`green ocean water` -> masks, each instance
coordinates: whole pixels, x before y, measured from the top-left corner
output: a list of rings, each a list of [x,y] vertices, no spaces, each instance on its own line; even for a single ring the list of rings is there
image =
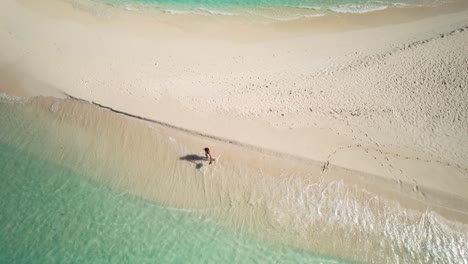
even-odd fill
[[[0,263],[350,263],[341,260],[320,256],[301,250],[268,243],[247,235],[236,232],[218,224],[203,216],[163,206],[91,181],[84,175],[53,163],[27,150],[32,146],[42,145],[34,143],[44,139],[31,134],[20,118],[24,117],[22,112],[11,113],[12,108],[1,108],[2,115],[0,128]],[[14,133],[15,143],[5,142],[4,138],[13,138],[6,133]],[[24,142],[21,149],[15,146],[18,142]]]
[[[315,8],[317,9],[334,6],[358,5],[362,6],[371,5],[391,5],[420,3],[424,3],[416,0],[394,0],[380,1],[358,0],[134,0],[132,2],[161,5],[176,5],[199,6],[222,6],[227,7],[231,6],[252,7],[282,7]],[[125,2],[121,0],[113,0],[113,2]]]
[[[340,181],[323,181],[312,178],[310,164],[272,157],[228,144],[218,144],[215,149],[224,156],[216,165],[208,168],[183,158],[198,155],[191,146],[215,146],[213,141],[118,114],[81,101],[38,97],[27,99],[0,95],[0,263],[349,263],[354,260],[370,263],[466,263],[466,243],[468,236],[465,225],[452,222],[431,211],[421,212],[406,209],[358,186],[349,186]],[[229,158],[230,152],[243,153],[234,160]],[[254,159],[259,167],[246,165]]]
[[[182,14],[189,13],[203,15],[257,15],[264,16],[273,12],[277,16],[268,16],[271,18],[283,19],[290,18],[309,18],[330,13],[364,13],[381,10],[391,7],[397,7],[399,8],[421,6],[432,6],[441,4],[442,2],[438,0],[384,0],[380,1],[360,0],[97,0],[97,2],[124,8],[128,10],[139,10],[151,7],[159,9],[167,13],[178,14]]]

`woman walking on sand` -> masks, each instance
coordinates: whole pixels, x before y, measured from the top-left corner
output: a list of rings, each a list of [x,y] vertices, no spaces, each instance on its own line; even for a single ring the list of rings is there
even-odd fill
[[[207,161],[209,158],[209,165],[211,165],[215,160],[216,159],[212,158],[212,156],[210,152],[210,149],[207,147],[204,148],[205,153],[205,157]]]

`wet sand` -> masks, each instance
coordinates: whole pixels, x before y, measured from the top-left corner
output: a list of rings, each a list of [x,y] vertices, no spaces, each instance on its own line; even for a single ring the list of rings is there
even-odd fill
[[[323,169],[320,163],[200,136],[192,133],[122,115],[86,102],[67,99],[41,98],[29,99],[13,98],[8,100],[2,100],[2,112],[17,114],[3,116],[2,142],[20,150],[76,172],[99,185],[103,184],[123,194],[135,195],[169,208],[212,219],[216,223],[238,232],[250,234],[268,241],[325,255],[366,262],[379,262],[391,260],[415,261],[429,257],[436,259],[456,259],[463,255],[463,246],[466,241],[466,226],[452,220],[466,222],[465,216],[404,194],[403,190],[379,177],[332,166]],[[213,166],[204,160],[202,146],[211,146],[217,161]],[[439,193],[440,200],[449,201],[450,197]],[[354,246],[357,240],[360,245],[358,250]]]
[[[468,104],[467,78],[468,52],[468,15],[464,1],[439,8],[390,10],[362,15],[342,15],[336,21],[314,20],[267,24],[224,17],[218,25],[208,18],[162,16],[158,17],[132,13],[106,6],[72,5],[67,2],[48,1],[41,3],[6,1],[1,12],[0,91],[15,95],[69,97],[66,101],[49,98],[31,99],[32,109],[43,111],[57,128],[43,127],[41,134],[51,145],[50,160],[86,174],[94,180],[172,207],[200,212],[238,229],[312,251],[353,259],[383,261],[379,256],[396,256],[414,241],[418,259],[425,259],[422,248],[432,248],[431,256],[441,249],[417,240],[413,235],[419,232],[431,237],[447,232],[447,241],[464,244],[467,228],[446,220],[467,223],[468,177]],[[201,159],[203,146],[209,146],[221,161],[210,168]],[[374,249],[383,234],[388,234],[382,249]],[[362,241],[362,252],[356,252],[352,241]],[[326,243],[315,243],[321,236],[330,236]],[[389,225],[384,219],[394,219],[397,225]],[[65,146],[70,149],[60,156],[60,148]],[[83,130],[77,142],[75,129]],[[349,237],[338,244],[344,233]],[[421,229],[414,229],[419,220]],[[320,21],[328,26],[320,28]]]
[[[418,16],[408,22],[388,25],[376,25],[357,30],[311,34],[307,32],[289,33],[250,21],[224,21],[230,25],[256,31],[256,38],[239,30],[223,34],[216,25],[211,26],[203,17],[198,21],[200,28],[186,28],[179,26],[194,17],[175,18],[167,15],[162,18],[126,12],[107,6],[79,5],[53,1],[42,4],[8,1],[3,4],[1,39],[4,51],[1,56],[3,80],[22,80],[2,85],[2,90],[17,95],[68,95],[132,114],[148,118],[178,127],[272,151],[378,175],[401,185],[410,185],[415,196],[425,197],[424,189],[453,194],[454,200],[467,200],[468,147],[465,138],[468,124],[466,64],[467,18],[464,2],[427,10],[425,19]],[[397,9],[355,16],[358,21],[368,16],[375,20],[376,14],[389,14],[393,12],[418,13],[418,9]],[[440,8],[441,15],[433,15]]]

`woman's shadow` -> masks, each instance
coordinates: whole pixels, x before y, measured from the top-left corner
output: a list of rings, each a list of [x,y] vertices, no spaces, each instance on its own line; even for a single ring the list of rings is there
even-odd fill
[[[203,162],[201,162],[206,160],[207,159],[203,156],[201,156],[194,154],[190,154],[185,156],[180,157],[180,160],[183,160],[191,162],[195,164],[197,169],[201,169],[203,166]]]

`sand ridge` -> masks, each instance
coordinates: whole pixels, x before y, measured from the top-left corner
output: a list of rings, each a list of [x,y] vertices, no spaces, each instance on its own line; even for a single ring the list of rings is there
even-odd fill
[[[46,83],[69,95],[136,115],[149,118],[209,135],[214,135],[284,153],[382,176],[402,185],[410,183],[415,196],[424,199],[424,188],[453,194],[457,199],[466,200],[468,158],[467,123],[467,40],[468,11],[464,10],[403,23],[347,31],[310,34],[272,32],[250,39],[227,33],[213,36],[209,28],[202,34],[166,22],[159,24],[150,18],[140,20],[119,11],[115,16],[96,17],[65,2],[48,2],[49,11],[37,10],[28,2],[5,1],[2,8],[0,37],[3,51],[0,55],[1,64],[16,71],[14,75]],[[130,32],[127,27],[119,28],[123,21],[142,28],[141,32]],[[34,94],[49,94],[39,89]],[[235,24],[241,29],[247,25]]]

